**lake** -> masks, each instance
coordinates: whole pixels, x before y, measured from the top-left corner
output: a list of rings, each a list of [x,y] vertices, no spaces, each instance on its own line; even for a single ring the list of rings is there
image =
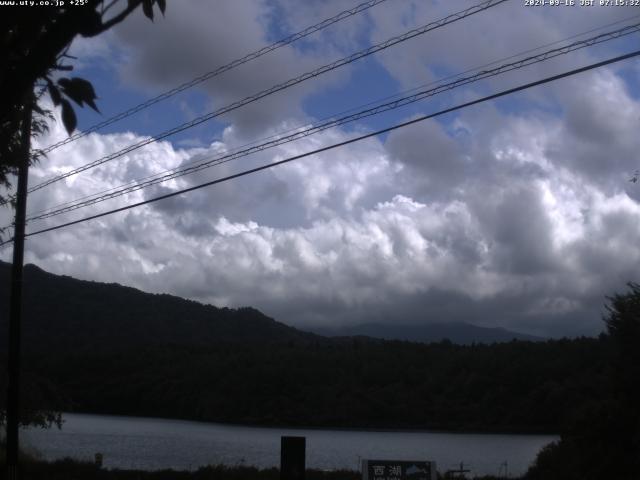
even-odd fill
[[[30,429],[22,431],[21,440],[27,448],[47,459],[69,457],[92,461],[96,452],[103,453],[105,468],[115,468],[153,470],[170,468],[184,470],[192,470],[208,464],[247,465],[265,468],[279,466],[280,456],[280,437],[284,435],[306,436],[307,445],[307,467],[318,469],[344,469],[359,470],[361,458],[382,459],[435,460],[440,471],[458,467],[461,461],[475,475],[504,474],[506,466],[510,475],[522,475],[542,447],[558,437],[550,435],[473,434],[433,432],[406,432],[327,430],[253,427],[163,419],[80,414],[65,414],[63,429],[38,430]]]

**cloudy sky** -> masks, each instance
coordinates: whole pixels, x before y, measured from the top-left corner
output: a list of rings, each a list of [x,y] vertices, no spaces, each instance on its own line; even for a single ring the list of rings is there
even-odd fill
[[[220,306],[254,306],[280,321],[299,327],[347,325],[369,322],[408,324],[460,321],[542,335],[592,335],[601,331],[605,296],[624,289],[627,281],[640,281],[640,186],[629,181],[640,165],[640,60],[634,59],[578,75],[229,182],[27,239],[26,260],[52,272],[89,280],[116,282],[152,292],[165,292]],[[30,214],[172,169],[224,155],[244,145],[269,138],[417,88],[430,89],[441,79],[495,62],[495,66],[639,22],[638,7],[526,6],[524,0],[511,0],[312,79],[33,193],[28,200]],[[138,12],[105,36],[74,43],[75,74],[93,82],[102,114],[79,110],[80,130],[175,86],[356,5],[358,0],[312,1],[279,0],[189,1],[169,2],[166,15],[151,22]],[[476,4],[465,0],[387,0],[371,9],[214,78],[122,121],[51,152],[30,174],[31,186],[309,71]],[[528,82],[635,50],[640,35],[634,34],[440,94],[422,102],[333,129],[63,215],[31,222],[26,230],[33,231],[150,198],[326,146]],[[44,147],[67,137],[59,120],[34,146]],[[9,210],[0,210],[2,224],[11,223]],[[0,258],[10,260],[11,249],[4,247]]]

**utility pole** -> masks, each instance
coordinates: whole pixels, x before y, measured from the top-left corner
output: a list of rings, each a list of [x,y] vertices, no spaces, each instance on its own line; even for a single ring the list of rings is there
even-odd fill
[[[7,412],[6,452],[7,480],[19,480],[19,434],[20,412],[20,357],[22,302],[24,247],[27,192],[32,113],[32,98],[31,93],[25,102],[23,115],[17,188],[14,235],[9,324],[8,367]]]
[[[464,474],[470,472],[470,470],[468,469],[464,469],[464,463],[460,461],[459,468],[460,469],[454,470],[449,470],[445,472],[445,478],[451,478],[462,479],[466,478]]]
[[[499,476],[502,470],[502,467],[504,467],[504,477],[502,478],[508,478],[508,463],[509,462],[505,461],[501,464],[499,474]]]

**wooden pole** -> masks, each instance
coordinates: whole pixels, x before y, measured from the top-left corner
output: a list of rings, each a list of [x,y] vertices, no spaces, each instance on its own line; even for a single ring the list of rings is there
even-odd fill
[[[25,226],[27,193],[32,113],[31,104],[32,100],[30,96],[25,104],[21,138],[21,156],[18,173],[14,235],[9,324],[8,367],[7,414],[6,451],[7,475],[7,480],[19,480],[19,459],[20,387],[20,363],[22,296]]]

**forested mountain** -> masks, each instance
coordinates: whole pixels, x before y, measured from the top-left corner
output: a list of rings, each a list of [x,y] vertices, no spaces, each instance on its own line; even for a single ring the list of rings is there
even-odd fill
[[[282,325],[253,309],[221,309],[167,295],[151,295],[121,285],[87,282],[49,274],[36,267],[28,265],[25,272],[24,363],[34,407],[53,407],[68,411],[141,415],[269,425],[455,429],[489,431],[558,431],[586,402],[597,402],[607,396],[608,354],[606,338],[462,345],[447,341],[425,344],[357,337],[325,338]],[[7,309],[9,265],[0,263],[1,309]],[[6,344],[6,320],[2,325],[1,356]]]
[[[281,341],[310,339],[316,337],[280,323],[251,308],[231,309],[214,307],[174,296],[151,294],[120,285],[78,280],[67,276],[56,275],[46,272],[34,265],[25,265],[24,329],[25,347],[37,350],[56,348],[66,350],[70,348],[107,349],[167,344],[204,346],[221,341]],[[314,333],[324,336],[368,336],[375,338],[430,343],[447,339],[460,344],[506,342],[514,339],[537,341],[543,339],[496,328],[485,328],[463,323],[418,326],[367,324],[353,327],[312,329]],[[7,318],[10,264],[0,261],[0,322]],[[0,351],[6,347],[0,344]]]
[[[543,341],[543,338],[511,331],[501,328],[487,328],[465,323],[434,323],[422,325],[395,325],[371,323],[345,327],[320,327],[311,329],[311,331],[320,335],[333,337],[346,336],[366,336],[389,340],[401,340],[426,343],[439,342],[446,339],[457,344],[468,345],[474,343],[482,343],[489,344],[499,342],[508,342],[512,340]]]
[[[459,346],[446,342],[428,345],[392,341],[372,342],[363,338],[341,343],[223,344],[205,348],[173,347],[134,349],[116,354],[75,354],[30,356],[30,368],[55,383],[71,399],[71,408],[76,411],[166,417],[251,424],[350,427],[457,429],[461,430],[555,432],[587,401],[596,401],[605,395],[606,361],[602,341],[595,339],[570,340],[535,343],[515,342],[491,345]]]
[[[228,309],[211,306],[165,294],[151,294],[120,285],[78,280],[70,277],[51,274],[33,265],[26,265],[24,273],[24,297],[23,344],[26,351],[112,350],[157,345],[172,345],[206,346],[216,342],[266,342],[310,339],[315,336],[279,323],[253,308]],[[6,331],[11,264],[0,261],[0,351],[6,349],[6,342],[1,341]]]

